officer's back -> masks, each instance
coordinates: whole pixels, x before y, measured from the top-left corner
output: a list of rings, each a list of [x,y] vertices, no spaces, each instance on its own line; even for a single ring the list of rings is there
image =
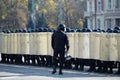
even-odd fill
[[[53,37],[53,45],[54,43],[53,48],[56,50],[64,50],[65,49],[64,45],[65,47],[66,39],[66,34],[63,34],[65,33],[59,30],[58,30],[54,32]]]

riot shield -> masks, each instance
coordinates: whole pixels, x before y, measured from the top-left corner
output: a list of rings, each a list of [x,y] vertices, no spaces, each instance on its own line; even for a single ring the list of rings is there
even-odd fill
[[[7,43],[7,38],[8,38],[6,33],[3,33],[2,40],[2,53],[7,53],[7,46],[8,48]]]
[[[15,53],[12,51],[14,50],[13,46],[14,46],[13,40],[14,42],[14,35],[13,34],[15,33],[10,33],[9,36],[10,36],[9,39],[10,41],[9,46],[10,48],[9,53],[11,54]]]
[[[79,33],[75,32],[77,33],[73,33],[74,35],[74,45],[73,45],[75,49],[74,50],[74,56],[75,58],[79,58]]]
[[[37,42],[37,46],[39,47],[36,48],[38,53],[36,54],[41,55],[47,55],[48,54],[47,51],[48,53],[47,49],[48,51],[47,46],[47,32],[40,32],[39,34],[38,32]]]
[[[0,33],[0,53],[2,53],[2,34],[4,33]]]
[[[29,54],[29,33],[22,33],[21,39],[22,38],[21,50],[22,52],[21,53],[25,54]]]
[[[90,42],[89,38],[90,40],[89,36],[91,35],[88,33],[82,33],[82,58],[85,59],[89,59],[90,57],[90,48],[89,45],[90,47],[89,43],[90,44],[89,40]]]
[[[16,33],[17,41],[17,54],[21,54],[20,49],[21,51],[20,47],[21,49],[20,45],[21,41],[20,43],[21,37],[21,33]]]
[[[109,39],[107,34],[109,33],[101,33],[100,36],[100,60],[107,61],[109,60],[109,44],[108,39]]]
[[[47,45],[48,53],[47,51],[48,55],[53,55],[53,50],[51,45],[51,41],[52,33],[50,32],[48,32],[47,37],[48,37],[47,40]]]
[[[118,59],[118,55],[117,42],[117,37],[116,39],[117,34],[115,33],[110,33],[108,34],[109,38],[108,36],[109,40],[109,60],[112,61],[117,61]]]
[[[120,63],[120,34],[117,34],[117,43],[118,55],[118,60]]]
[[[37,33],[29,33],[29,53],[33,55],[37,54],[36,53],[36,41],[35,43],[36,36],[35,38],[36,34]]]
[[[90,58],[93,59],[100,59],[100,33],[95,32],[91,32],[90,35]]]
[[[78,58],[83,58],[82,55],[83,55],[82,51],[83,53],[82,44],[83,40],[82,37],[82,33],[78,33],[78,50],[79,54],[78,52]]]
[[[9,33],[6,34],[7,38],[7,54],[10,54],[11,50],[11,34]]]
[[[75,44],[74,39],[74,34],[72,33],[67,33],[68,38],[70,47],[68,53],[72,56],[70,57],[75,57],[75,52],[74,54],[75,49],[74,44]]]
[[[13,35],[13,54],[17,54],[17,34],[15,32]]]

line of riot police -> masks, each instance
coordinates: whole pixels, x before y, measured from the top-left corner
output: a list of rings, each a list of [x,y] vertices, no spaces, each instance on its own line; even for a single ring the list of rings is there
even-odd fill
[[[117,69],[117,73],[120,73],[120,33],[120,28],[118,27],[113,28],[115,29],[108,28],[107,30],[103,30],[99,29],[91,30],[87,28],[79,29],[72,29],[68,28],[67,27],[66,32],[70,41],[70,48],[69,52],[72,57],[71,59],[65,62],[64,67],[64,68],[71,69],[84,70],[84,66],[90,66],[90,68],[88,71],[102,72],[106,72],[113,73],[113,69],[115,68]],[[48,28],[36,28],[38,29],[34,29],[24,30],[24,29],[12,31],[8,30],[5,30],[0,33],[0,42],[1,48],[0,46],[1,58],[2,58],[1,62],[6,63],[19,64],[36,65],[43,66],[47,66],[51,67],[52,61],[52,56],[53,52],[51,46],[51,36],[54,31]]]

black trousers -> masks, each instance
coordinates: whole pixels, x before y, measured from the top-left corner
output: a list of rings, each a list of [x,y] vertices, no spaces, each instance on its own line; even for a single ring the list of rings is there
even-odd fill
[[[60,66],[59,64],[60,71],[61,70],[62,70],[65,59],[64,57],[65,55],[65,51],[63,50],[54,50],[53,59],[53,66],[57,66],[59,61]]]

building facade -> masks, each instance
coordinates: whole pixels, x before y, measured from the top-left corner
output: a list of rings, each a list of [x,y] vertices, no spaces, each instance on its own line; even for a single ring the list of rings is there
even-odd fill
[[[84,18],[85,17],[87,18],[88,26],[87,24],[88,28],[93,29],[101,29],[106,30],[108,28],[112,28],[116,26],[120,26],[120,0],[87,0],[87,9],[84,14]]]

